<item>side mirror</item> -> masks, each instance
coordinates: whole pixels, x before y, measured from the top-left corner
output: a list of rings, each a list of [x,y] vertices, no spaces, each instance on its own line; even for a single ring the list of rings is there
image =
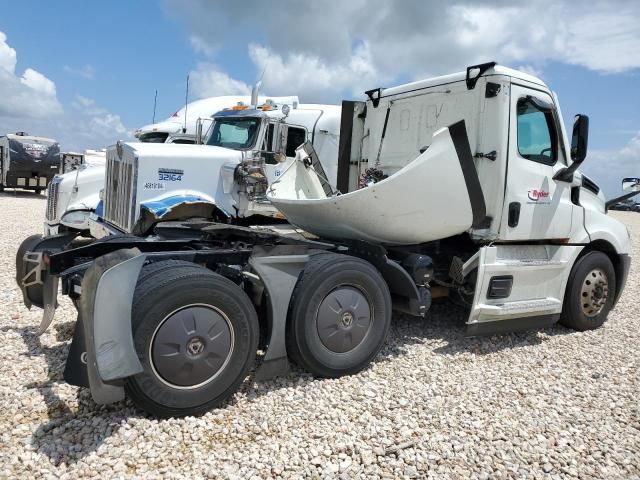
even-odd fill
[[[575,116],[572,135],[571,150],[571,159],[576,163],[582,163],[586,157],[588,141],[589,118],[585,115],[580,114]]]
[[[622,181],[622,190],[625,192],[640,192],[640,178],[636,178],[635,177],[631,178],[624,178]]]
[[[288,125],[281,123],[274,124],[272,147],[272,152],[284,156],[286,149],[288,133]]]

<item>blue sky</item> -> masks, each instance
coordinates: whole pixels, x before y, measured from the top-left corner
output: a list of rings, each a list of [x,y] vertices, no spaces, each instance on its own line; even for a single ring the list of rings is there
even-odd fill
[[[80,0],[55,2],[26,0],[15,2],[0,0],[0,91],[7,102],[0,104],[0,131],[26,130],[59,138],[64,149],[97,148],[128,136],[133,129],[151,122],[154,91],[158,90],[157,119],[165,118],[183,105],[186,74],[192,75],[190,99],[221,94],[245,93],[265,67],[265,92],[271,95],[299,95],[303,101],[338,102],[341,98],[359,96],[363,89],[461,70],[469,63],[491,60],[539,74],[559,95],[565,119],[570,122],[575,112],[590,115],[590,155],[583,168],[602,184],[607,195],[616,194],[618,178],[624,175],[640,175],[640,30],[636,23],[640,10],[635,1],[574,3],[542,0],[510,5],[502,1],[456,2],[387,2],[380,0],[341,2],[326,0],[310,2],[237,0],[233,2],[190,0],[85,2]]]

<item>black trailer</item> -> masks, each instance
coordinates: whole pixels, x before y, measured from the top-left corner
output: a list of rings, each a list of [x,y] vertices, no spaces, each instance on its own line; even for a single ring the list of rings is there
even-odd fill
[[[6,188],[17,188],[33,190],[39,193],[47,187],[51,179],[57,174],[61,172],[60,148],[58,143],[52,139],[27,135],[23,131],[18,133],[0,136],[0,192]]]

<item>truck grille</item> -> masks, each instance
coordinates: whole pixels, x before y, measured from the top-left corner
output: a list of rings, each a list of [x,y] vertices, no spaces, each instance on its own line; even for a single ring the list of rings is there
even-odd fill
[[[58,212],[59,188],[59,184],[60,180],[55,176],[47,188],[47,200],[46,211],[45,216],[48,221],[56,221]]]
[[[115,149],[107,151],[107,161],[104,194],[104,220],[113,225],[126,232],[131,232],[133,227],[135,211],[135,186],[136,166],[125,156],[120,159],[115,150]]]

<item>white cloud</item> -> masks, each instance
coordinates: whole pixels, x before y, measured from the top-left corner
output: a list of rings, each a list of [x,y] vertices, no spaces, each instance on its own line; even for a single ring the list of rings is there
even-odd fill
[[[65,111],[58,99],[54,82],[41,73],[31,68],[26,68],[21,77],[15,74],[17,56],[15,50],[8,45],[6,35],[0,31],[0,90],[2,97],[0,104],[0,135],[7,132],[24,131],[35,135],[51,137],[57,139],[64,150],[82,150],[86,148],[101,148],[113,143],[118,139],[132,138],[119,116],[96,104],[93,99],[78,95],[71,103],[71,110]]]
[[[640,14],[640,3],[627,0],[583,3],[558,0],[534,0],[524,3],[507,3],[501,0],[435,2],[371,0],[297,2],[293,0],[281,0],[275,3],[250,0],[214,3],[206,0],[165,0],[166,12],[185,23],[193,48],[210,56],[232,42],[237,45],[243,39],[237,32],[259,32],[259,43],[248,48],[258,76],[266,63],[265,83],[279,88],[294,89],[307,101],[339,97],[344,92],[385,85],[400,80],[419,78],[458,71],[470,64],[494,60],[506,65],[523,66],[531,73],[539,73],[545,62],[554,61],[577,65],[603,73],[620,72],[640,68],[640,28],[636,25]],[[278,21],[264,21],[276,12]],[[221,76],[227,75],[218,68],[214,68]]]
[[[250,94],[251,90],[251,86],[241,81],[232,78],[226,73],[221,70],[215,65],[207,63],[200,63],[195,70],[190,72],[190,80],[192,91],[195,97],[201,98],[213,96]]]
[[[543,72],[542,68],[530,64],[526,64],[524,65],[520,65],[516,67],[515,68],[520,71],[536,77],[541,78],[543,77]]]
[[[77,96],[71,103],[70,109],[54,117],[36,118],[31,118],[0,115],[0,133],[19,131],[25,131],[31,134],[53,138],[59,142],[63,151],[76,151],[88,148],[103,148],[114,143],[119,139],[132,139],[131,133],[124,125],[120,116],[98,106],[94,100],[86,97]]]
[[[6,35],[0,31],[0,90],[2,94],[2,100],[0,104],[0,116],[15,116],[21,118],[42,118],[48,116],[61,114],[62,108],[56,96],[56,88],[54,82],[32,68],[27,68],[21,76],[16,75],[15,70],[17,59],[16,51],[8,45]]]
[[[5,34],[0,31],[0,68],[1,68],[12,74],[14,73],[17,60],[16,51],[12,48],[6,43],[7,38]]]
[[[324,60],[314,54],[298,53],[290,53],[284,56],[276,53],[268,48],[253,43],[249,48],[249,56],[259,72],[264,72],[263,83],[264,88],[274,95],[295,95],[302,92],[316,101],[334,99],[336,91],[342,91],[346,89],[355,93],[361,93],[365,87],[378,80],[380,76],[374,67],[371,54],[367,44],[360,45],[345,62],[332,63]]]
[[[202,53],[209,56],[213,55],[217,49],[210,45],[207,41],[196,35],[192,35],[189,39],[191,45],[195,51]]]
[[[91,64],[86,64],[81,67],[74,67],[66,65],[63,68],[64,71],[69,74],[82,77],[89,80],[93,80],[95,77],[95,69]]]
[[[30,68],[27,68],[20,80],[22,84],[35,91],[54,98],[56,95],[56,88],[54,82],[49,79],[40,73]]]

